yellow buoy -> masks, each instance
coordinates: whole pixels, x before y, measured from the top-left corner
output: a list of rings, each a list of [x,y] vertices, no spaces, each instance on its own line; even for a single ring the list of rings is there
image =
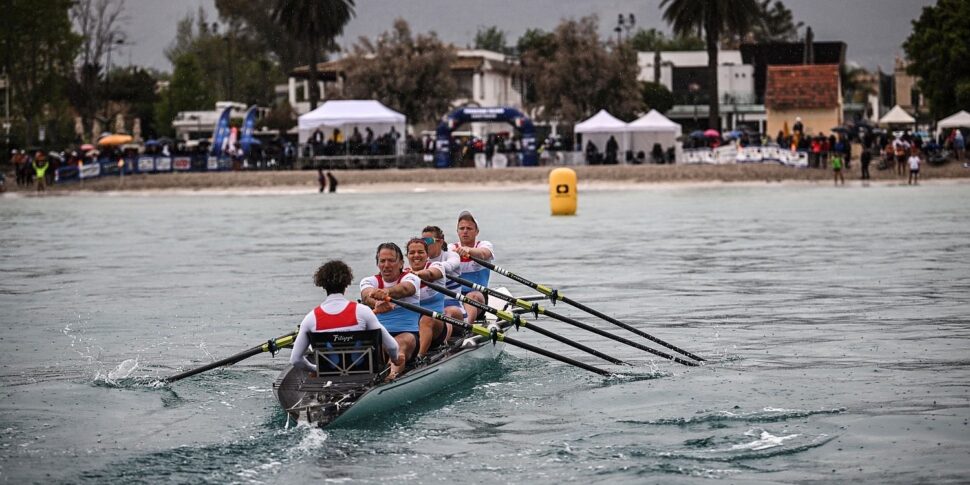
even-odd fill
[[[550,206],[552,215],[575,215],[577,208],[577,177],[575,171],[569,168],[560,167],[551,171],[549,177],[550,201]]]

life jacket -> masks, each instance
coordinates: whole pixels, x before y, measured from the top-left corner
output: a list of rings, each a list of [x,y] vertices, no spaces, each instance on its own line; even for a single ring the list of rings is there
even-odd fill
[[[324,311],[321,306],[317,306],[314,311],[316,322],[315,331],[320,332],[355,326],[358,324],[356,313],[357,302],[349,302],[345,309],[339,313],[333,314]]]

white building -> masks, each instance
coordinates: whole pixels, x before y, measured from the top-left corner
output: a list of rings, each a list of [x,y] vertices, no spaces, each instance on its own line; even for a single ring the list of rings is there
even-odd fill
[[[471,106],[482,107],[503,106],[522,110],[522,87],[514,73],[518,61],[498,52],[483,50],[456,50],[457,57],[450,67],[458,87],[458,97],[450,102],[453,107]],[[318,64],[318,83],[322,103],[343,90],[346,79],[345,72],[346,58]],[[287,86],[287,99],[298,115],[311,111],[308,99],[309,86],[307,66],[299,66],[290,73]],[[470,130],[477,132],[486,130],[485,124],[474,124]]]
[[[707,88],[709,75],[707,70],[708,56],[706,51],[660,51],[659,70],[657,70],[657,52],[638,52],[639,81],[659,82],[674,94],[677,104],[665,115],[686,126],[706,126],[708,113]],[[756,103],[754,75],[754,65],[743,64],[740,50],[723,50],[718,52],[718,95],[722,120],[721,125],[725,130],[734,128],[743,123],[759,130],[763,127],[765,119],[764,105]]]
[[[244,116],[247,106],[241,103],[228,101],[218,101],[215,106],[215,110],[209,111],[184,111],[178,113],[172,123],[176,133],[176,138],[187,141],[197,139],[208,138],[212,135],[214,127],[219,117],[226,108],[232,107],[231,117],[240,118]]]

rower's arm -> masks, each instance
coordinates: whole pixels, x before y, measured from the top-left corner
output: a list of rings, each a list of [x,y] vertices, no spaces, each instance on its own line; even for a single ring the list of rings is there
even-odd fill
[[[401,283],[394,286],[390,288],[386,289],[387,294],[392,298],[398,299],[414,295],[416,291],[416,289],[413,283],[406,281],[402,281]]]
[[[378,301],[371,297],[371,295],[375,290],[375,288],[365,288],[361,290],[361,301],[366,305],[373,308],[377,305]]]
[[[413,271],[411,272],[420,278],[420,279],[428,281],[434,281],[443,278],[444,276],[439,268],[433,266],[423,270],[417,271]]]

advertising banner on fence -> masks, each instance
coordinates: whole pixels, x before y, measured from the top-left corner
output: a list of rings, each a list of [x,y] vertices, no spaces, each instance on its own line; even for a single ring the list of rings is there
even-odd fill
[[[176,171],[187,171],[191,170],[191,158],[186,156],[178,156],[173,159],[173,169]]]
[[[216,171],[220,169],[219,162],[219,158],[216,156],[212,156],[210,155],[207,159],[207,163],[206,167],[208,171]]]
[[[168,172],[172,170],[172,157],[158,157],[155,161],[155,172]]]
[[[142,173],[147,173],[155,171],[155,161],[154,157],[150,156],[140,156],[137,161],[137,170]]]
[[[88,164],[82,165],[80,172],[80,178],[85,179],[99,177],[101,174],[101,163],[92,163]]]

